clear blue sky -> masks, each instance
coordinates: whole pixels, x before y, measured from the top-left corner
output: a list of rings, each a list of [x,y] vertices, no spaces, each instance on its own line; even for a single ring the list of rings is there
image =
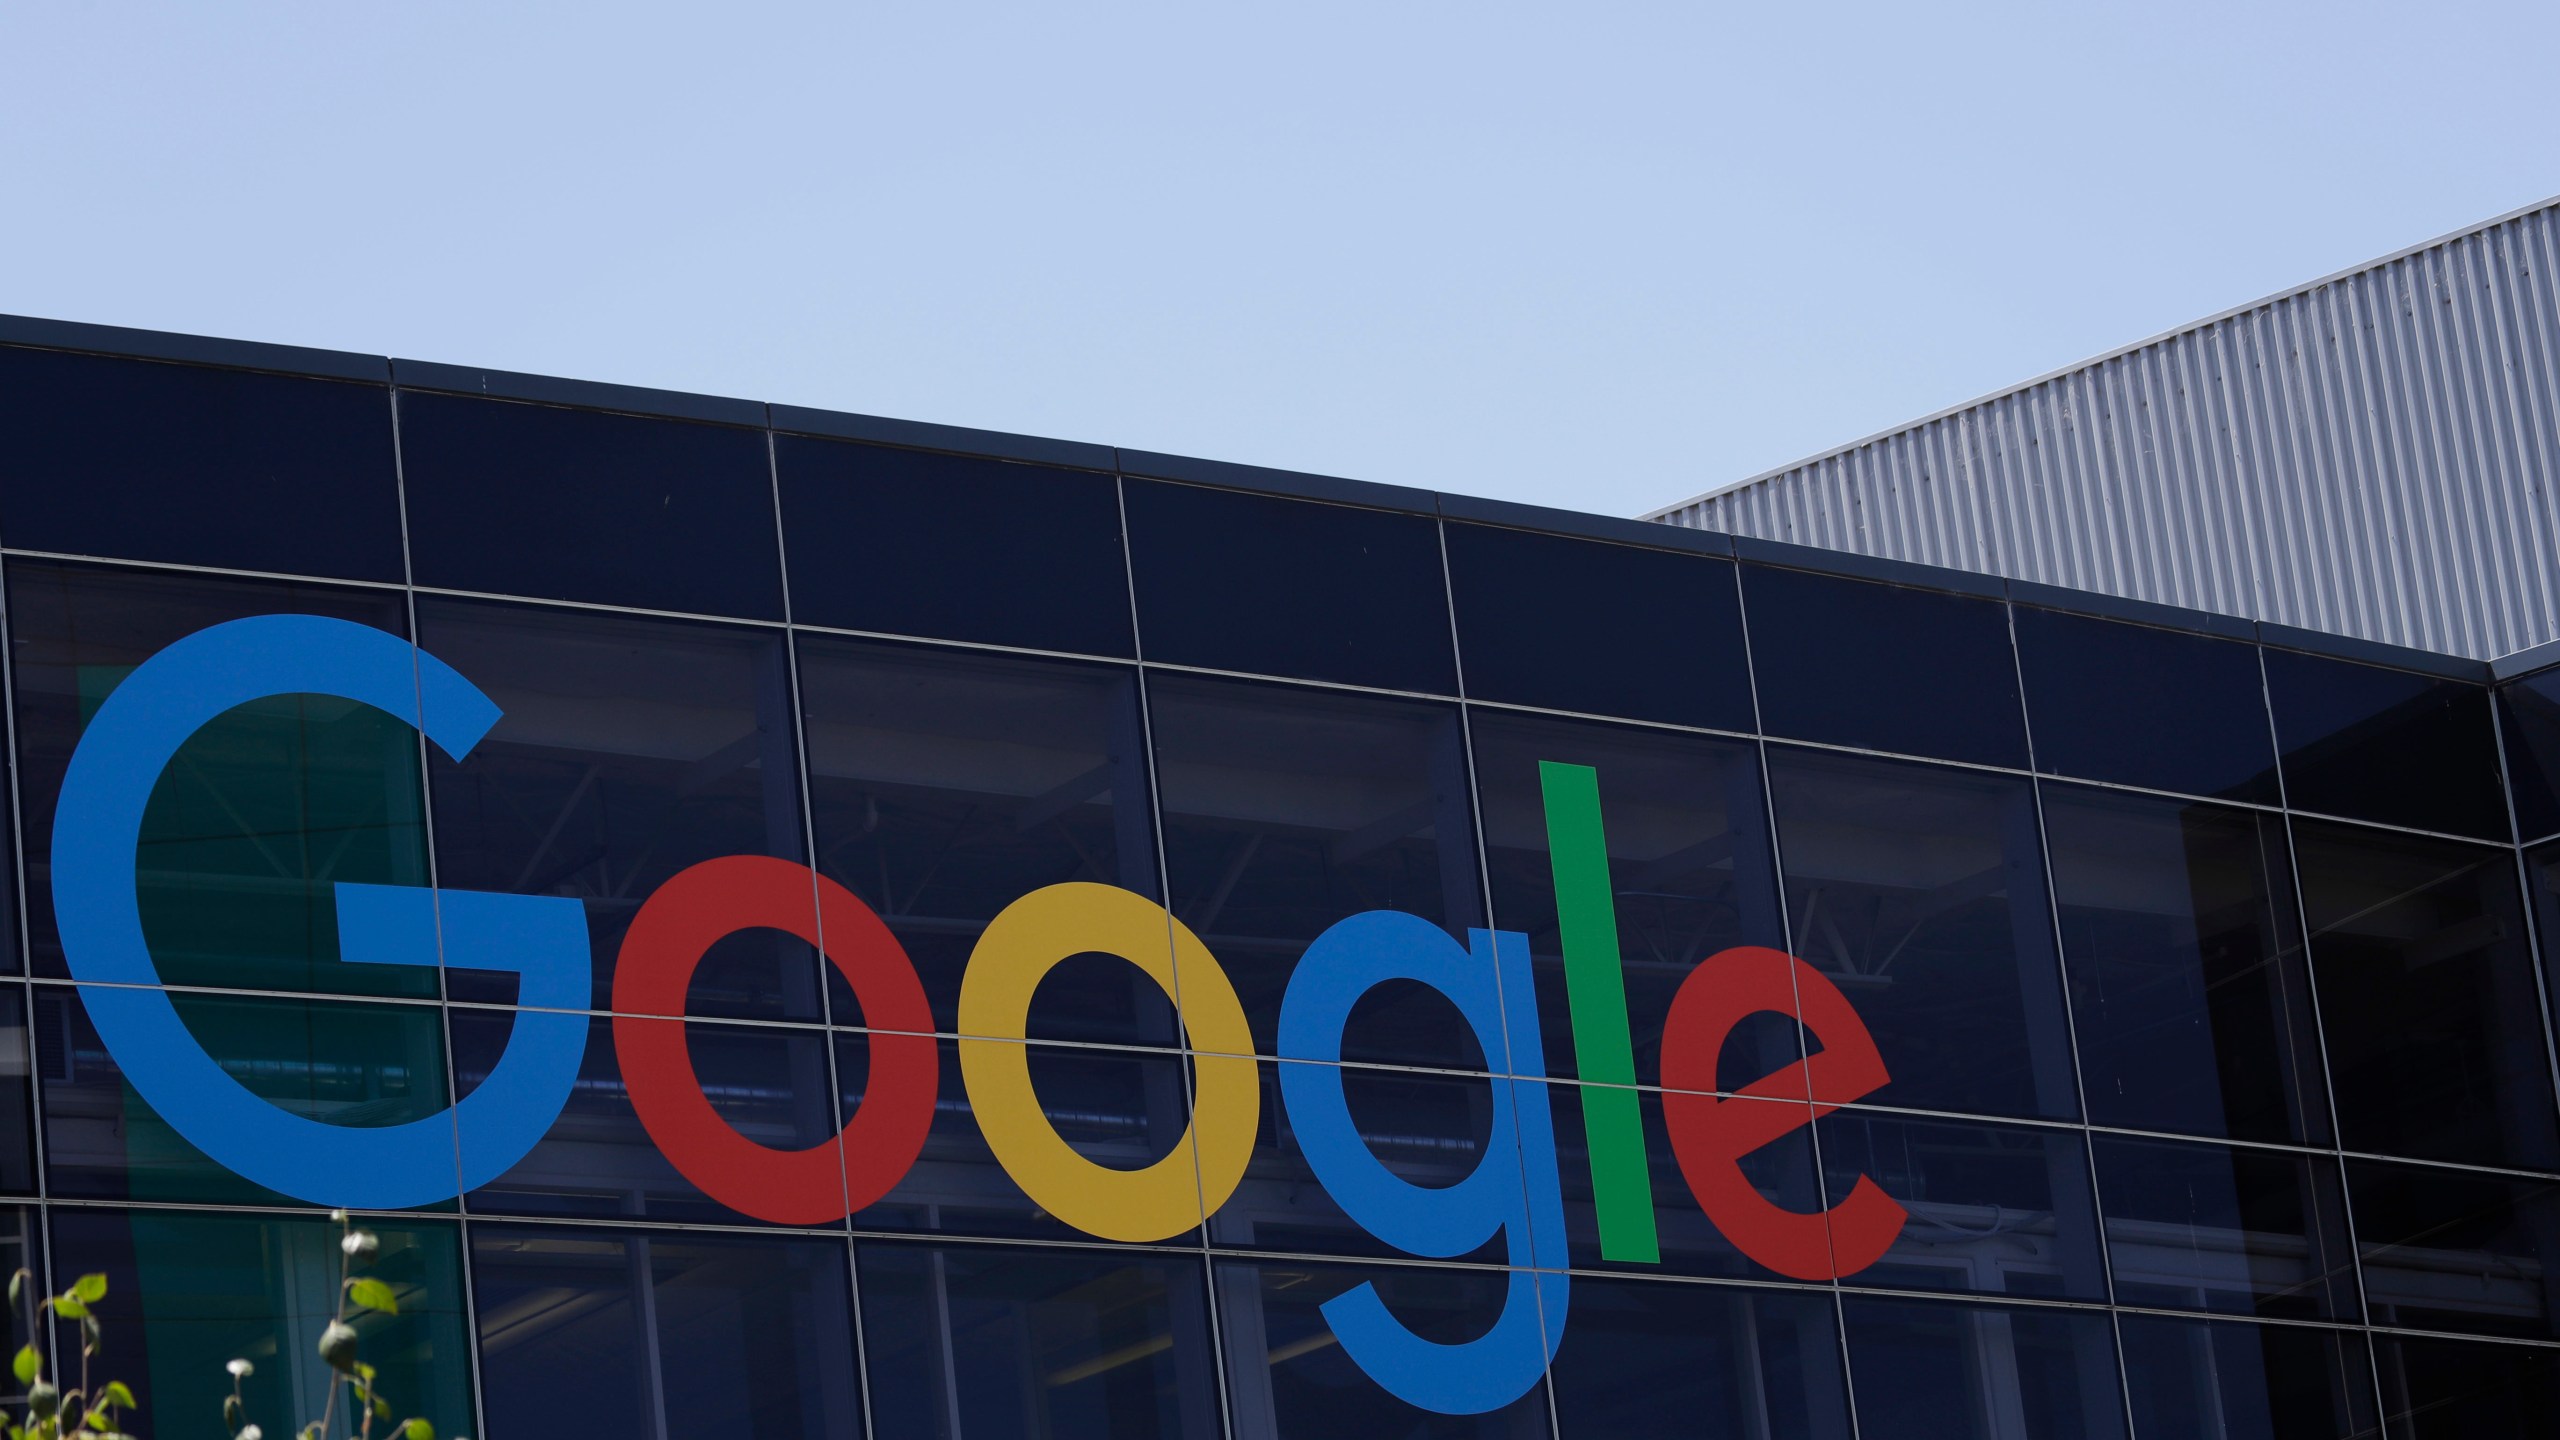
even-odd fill
[[[1284,5],[212,4],[28,0],[0,8],[0,310],[597,378],[1086,439],[1621,513],[1668,502],[2560,191],[2552,79],[2560,5],[1758,5],[1292,3]]]

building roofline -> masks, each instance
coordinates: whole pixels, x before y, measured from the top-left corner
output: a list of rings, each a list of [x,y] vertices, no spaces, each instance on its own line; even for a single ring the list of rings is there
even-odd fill
[[[1636,519],[1650,523],[1703,502],[1744,490],[1980,407],[2010,395],[2022,393],[2246,315],[2395,264],[2431,250],[2486,233],[2531,215],[2560,208],[2558,194],[2265,296],[2215,312],[2211,315],[1996,389],[1843,444],[1832,446],[1739,480],[1724,483],[1680,501],[1641,513]]]

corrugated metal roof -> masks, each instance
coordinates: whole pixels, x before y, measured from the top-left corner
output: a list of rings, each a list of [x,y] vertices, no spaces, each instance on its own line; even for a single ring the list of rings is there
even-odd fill
[[[2560,215],[2558,198],[1643,517],[1647,519],[2001,575],[2487,660],[2560,637]]]

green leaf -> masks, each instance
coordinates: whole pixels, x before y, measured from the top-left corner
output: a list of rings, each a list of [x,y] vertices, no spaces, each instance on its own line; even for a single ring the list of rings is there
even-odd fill
[[[20,1303],[25,1283],[30,1277],[30,1272],[23,1267],[13,1273],[9,1286],[8,1303],[13,1312]]]
[[[414,1418],[404,1422],[395,1440],[437,1440],[434,1429],[428,1421],[422,1418]]]
[[[88,1273],[78,1278],[71,1291],[75,1298],[85,1303],[94,1303],[104,1298],[108,1287],[106,1276],[102,1273]]]
[[[110,1380],[103,1387],[104,1398],[121,1407],[135,1409],[140,1408],[132,1392],[123,1382]]]
[[[42,1362],[40,1353],[31,1343],[18,1350],[13,1362],[13,1373],[17,1381],[22,1385],[32,1382],[40,1372]]]
[[[362,1382],[369,1385],[376,1379],[377,1372],[374,1366],[359,1361],[355,1367],[355,1372]]]
[[[372,1277],[358,1277],[350,1280],[347,1287],[349,1296],[357,1305],[385,1314],[398,1315],[398,1306],[395,1294],[387,1283]]]
[[[82,1416],[81,1428],[95,1432],[104,1432],[111,1428],[111,1418],[104,1409],[91,1409]]]
[[[56,1314],[67,1319],[79,1319],[88,1315],[87,1306],[67,1291],[64,1295],[54,1297],[52,1304]]]

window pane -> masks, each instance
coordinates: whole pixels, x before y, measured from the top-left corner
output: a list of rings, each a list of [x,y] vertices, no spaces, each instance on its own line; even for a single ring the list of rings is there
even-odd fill
[[[2136,1433],[2142,1437],[2196,1437],[2200,1440],[2367,1440],[2377,1434],[2373,1378],[2364,1335],[2323,1329],[2127,1315],[2120,1317],[2122,1345]]]
[[[1389,1267],[1219,1260],[1215,1265],[1221,1334],[1235,1434],[1263,1440],[1331,1440],[1335,1437],[1386,1435],[1402,1440],[1543,1440],[1552,1434],[1545,1383],[1505,1407],[1482,1415],[1459,1416],[1428,1413],[1400,1401],[1360,1370],[1336,1342],[1319,1306],[1363,1283],[1373,1284],[1392,1315],[1426,1340],[1454,1345],[1483,1335],[1501,1312],[1509,1289],[1505,1272],[1497,1269]],[[1563,1352],[1573,1347],[1570,1327]]]
[[[2486,690],[2481,686],[2271,648],[2265,652],[2267,680],[2283,760],[2288,802],[2294,809],[2500,840],[2509,836]]]
[[[1733,1436],[1765,1440],[1848,1440],[1851,1430],[1833,1308],[1828,1295],[1701,1285],[1576,1278],[1570,1326],[1550,1372],[1562,1440],[1638,1440],[1643,1437]]]
[[[338,963],[335,883],[422,884],[426,877],[417,734],[410,720],[346,701],[283,696],[232,710],[192,736],[159,779],[144,822],[138,900],[159,975],[168,984],[433,997],[437,976],[422,967]],[[405,604],[397,593],[209,577],[161,575],[12,560],[8,573],[24,832],[38,841],[26,859],[33,957],[39,975],[68,975],[53,924],[48,846],[61,781],[88,718],[130,671],[175,640],[222,622],[280,611],[319,615],[406,634]]]
[[[1210,1220],[1210,1243],[1221,1248],[1405,1259],[1410,1254],[1378,1238],[1342,1210],[1300,1148],[1281,1095],[1282,1072],[1301,1062],[1263,1061],[1262,1124],[1241,1186]],[[1493,1080],[1351,1066],[1338,1068],[1348,1107],[1366,1149],[1393,1175],[1413,1185],[1437,1189],[1460,1183],[1484,1162],[1492,1131]],[[1506,1256],[1504,1236],[1494,1235],[1461,1259],[1501,1265]]]
[[[0,488],[0,540],[17,549],[396,582],[404,578],[390,402],[380,386],[0,347],[0,452],[9,456],[9,484]]]
[[[2552,669],[2503,686],[2496,691],[2509,781],[2520,838],[2530,841],[2560,832],[2560,669]]]
[[[1994,601],[1746,564],[1742,570],[1762,723],[1769,735],[1978,763],[2025,767],[2027,749],[2006,607]]]
[[[1457,692],[1437,524],[1422,517],[1179,485],[1126,480],[1124,491],[1143,652],[1148,660],[1442,694]]]
[[[1220,960],[1241,996],[1259,1050],[1273,1053],[1280,995],[1305,946],[1339,919],[1370,909],[1400,909],[1457,932],[1483,923],[1463,743],[1455,707],[1248,683],[1154,674],[1148,681],[1172,909]],[[1457,1009],[1438,993],[1400,983],[1377,987],[1356,1010],[1343,1047],[1345,1059],[1482,1069],[1486,1063]]]
[[[2045,772],[2165,790],[2267,803],[2279,800],[2273,744],[2256,648],[2244,643],[2021,606],[2015,610],[2018,646],[2038,766]]]
[[[2107,1294],[2085,1147],[2079,1132],[1925,1121],[1858,1110],[1836,1110],[1815,1123],[1830,1206],[1844,1204],[1860,1177],[1869,1178],[1911,1213],[1894,1245],[1877,1264],[1847,1279],[1849,1283],[1896,1289],[1946,1290],[2104,1301]]]
[[[2314,969],[2342,1140],[2346,1149],[2532,1167],[2560,1164],[2560,1139],[2539,998],[2516,892],[2513,852],[2297,820],[2294,827]]]
[[[1446,526],[1449,569],[1467,694],[1473,698],[1740,731],[1754,728],[1738,598],[1730,561],[1479,525]],[[1665,651],[1663,636],[1678,636],[1677,649]]]
[[[863,1434],[844,1243],[840,1240],[765,1238],[623,1229],[482,1225],[473,1227],[472,1257],[486,1417],[492,1440],[530,1440],[567,1435],[617,1436],[747,1434],[814,1440]]]
[[[1469,715],[1495,925],[1528,934],[1538,986],[1548,1074],[1577,1075],[1541,773],[1541,762],[1588,766],[1597,776],[1636,1077],[1649,1084],[1659,1079],[1662,1026],[1673,996],[1701,960],[1738,944],[1784,948],[1759,768],[1750,742],[1546,719],[1475,708]],[[1777,1017],[1757,1017],[1742,1030],[1748,1041],[1727,1046],[1735,1071],[1722,1081],[1736,1089],[1799,1058],[1796,1026]]]
[[[2481,1437],[2528,1435],[2548,1426],[2551,1415],[2560,1411],[2560,1349],[2377,1335],[2376,1356],[2382,1379],[2386,1420],[2394,1440],[2477,1440]]]
[[[1849,1297],[1842,1302],[1861,1440],[2120,1440],[2125,1431],[2110,1317],[2097,1311],[1971,1305]]]
[[[2347,1235],[2344,1198],[2335,1161],[2326,1157],[2100,1136],[2094,1143],[2116,1297],[2120,1303],[2158,1308],[2199,1309],[2281,1318],[2354,1320],[2360,1312]]]
[[[1120,656],[1133,654],[1132,627],[1116,482],[1109,475],[793,436],[775,437],[794,620],[806,624]]]
[[[1602,1253],[1584,1101],[1602,1087],[1549,1086],[1571,1259],[1575,1269],[1623,1269],[1646,1275],[1668,1274],[1772,1280],[1782,1278],[1744,1255],[1705,1210],[1684,1177],[1665,1122],[1663,1091],[1636,1091],[1660,1257],[1658,1262],[1609,1260]],[[1729,1096],[1717,1103],[1750,1106],[1781,1105],[1796,1113],[1795,1129],[1740,1158],[1739,1169],[1755,1191],[1777,1208],[1807,1215],[1824,1209],[1821,1179],[1815,1163],[1811,1105]]]
[[[391,1126],[437,1116],[450,1104],[442,1019],[434,1006],[179,994],[171,997],[188,1030],[226,1073],[252,1093],[290,1113],[333,1124]],[[45,1153],[51,1194],[84,1198],[214,1204],[301,1204],[253,1184],[206,1156],[161,1120],[132,1088],[90,1024],[73,986],[39,986],[34,995]]]
[[[1215,1435],[1219,1429],[1217,1384],[1202,1263],[1197,1257],[1130,1250],[1045,1250],[990,1246],[940,1248],[869,1241],[856,1244],[873,1424],[882,1435],[909,1437],[1041,1436],[1054,1440],[1128,1440]]]
[[[33,1070],[24,987],[15,984],[0,988],[0,1191],[31,1195],[36,1187],[30,1076]]]
[[[819,868],[880,913],[918,968],[940,1030],[955,1031],[962,970],[986,923],[1023,895],[1064,880],[1108,883],[1152,897],[1159,892],[1135,671],[1123,667],[1087,666],[802,635],[797,637]],[[1178,1044],[1173,1008],[1153,981],[1124,960],[1098,956],[1069,959],[1041,983],[1031,1025],[1035,1038]],[[859,1002],[829,969],[831,1013],[839,1025],[857,1021]]]
[[[2315,1019],[2282,819],[2269,814],[2052,784],[2043,788],[2044,817],[2087,1105],[2094,1123],[2251,1140],[2326,1142],[2331,1129]]]
[[[680,1174],[641,1124],[625,1089],[610,1020],[592,1020],[575,1089],[543,1139],[512,1168],[470,1195],[471,1210],[494,1214],[629,1217],[735,1224],[760,1223],[715,1201]],[[797,1151],[825,1144],[838,1129],[831,1112],[826,1033],[822,1031],[691,1023],[684,1026],[687,1051],[712,1109],[728,1127],[767,1149]],[[458,1094],[473,1094],[505,1053],[517,1017],[510,1011],[457,1008],[450,1015]]]
[[[2541,1339],[2560,1338],[2560,1312],[2554,1309],[2549,1278],[2560,1253],[2560,1183],[2366,1161],[2348,1161],[2346,1169],[2367,1300],[2375,1324],[2416,1329],[2450,1330]]]
[[[124,1380],[141,1404],[133,1426],[143,1434],[213,1433],[233,1383],[224,1366],[233,1358],[249,1359],[255,1370],[242,1384],[248,1419],[273,1436],[319,1420],[333,1376],[315,1348],[339,1298],[340,1228],[323,1216],[263,1216],[56,1208],[50,1217],[54,1272],[64,1285],[83,1273],[103,1273],[109,1288],[98,1308],[103,1344],[92,1374]],[[425,1417],[441,1434],[468,1433],[474,1426],[460,1244],[451,1223],[368,1217],[362,1224],[379,1238],[379,1250],[359,1272],[388,1283],[398,1301],[398,1315],[363,1313],[356,1320],[360,1360],[377,1368],[379,1386],[399,1417]]]
[[[437,751],[430,763],[439,883],[452,888],[574,897],[584,902],[593,955],[595,1009],[609,1009],[616,952],[638,906],[666,879],[701,860],[740,854],[801,858],[803,846],[788,667],[779,631],[422,597],[417,608],[423,648],[477,684],[505,713],[485,739],[460,763]],[[750,1018],[819,1019],[816,961],[808,946],[776,930],[737,934],[716,946],[693,977],[689,1013]],[[456,968],[447,973],[452,998],[500,1003],[516,1000],[516,982],[500,973]]]
[[[855,1213],[853,1225],[860,1230],[954,1234],[1087,1242],[1095,1237],[1046,1212],[997,1159],[968,1100],[955,1041],[940,1041],[939,1103],[921,1156],[885,1197]],[[1043,1120],[1077,1153],[1106,1169],[1139,1170],[1164,1160],[1186,1143],[1191,1085],[1183,1056],[1178,1054],[1031,1044],[1026,1057]],[[843,1115],[855,1115],[868,1089],[871,1039],[866,1035],[840,1034],[834,1038]]]
[[[2076,1111],[2069,1042],[2047,908],[2032,789],[2023,779],[1772,746],[1768,752],[1787,907],[1800,956],[1838,983],[1873,1033],[1893,1080],[1871,1099],[1911,1108],[2067,1117]]]
[[[397,400],[414,579],[424,586],[760,619],[782,619],[779,555],[770,465],[764,431],[402,390]]]

